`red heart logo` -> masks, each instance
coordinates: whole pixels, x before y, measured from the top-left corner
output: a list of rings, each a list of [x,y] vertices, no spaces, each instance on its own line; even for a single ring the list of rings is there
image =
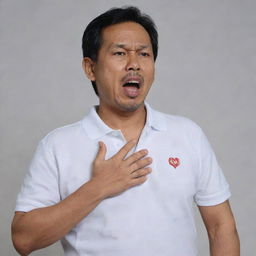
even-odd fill
[[[172,165],[175,169],[180,165],[180,161],[179,158],[174,158],[170,157],[169,160],[169,164]]]

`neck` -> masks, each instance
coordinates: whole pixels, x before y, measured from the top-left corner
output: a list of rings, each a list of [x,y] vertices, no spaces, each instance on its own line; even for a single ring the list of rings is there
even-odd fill
[[[111,128],[117,130],[121,130],[123,134],[127,141],[131,140],[132,139],[138,139],[145,124],[146,120],[146,109],[144,104],[142,104],[139,108],[132,112],[124,111],[117,109],[104,107],[100,104],[97,109],[98,114],[103,121],[107,125]]]

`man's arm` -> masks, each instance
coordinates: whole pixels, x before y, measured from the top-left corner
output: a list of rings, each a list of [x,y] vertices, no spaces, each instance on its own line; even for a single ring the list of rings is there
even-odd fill
[[[16,212],[12,225],[12,237],[15,248],[23,256],[29,255],[32,251],[49,246],[63,237],[77,224],[85,217],[103,200],[108,197],[117,195],[129,188],[146,182],[146,175],[151,172],[151,168],[146,168],[153,160],[148,157],[144,157],[149,153],[145,150],[141,150],[133,154],[126,159],[125,158],[128,152],[132,149],[136,142],[130,141],[114,156],[108,160],[105,160],[106,150],[106,146],[101,141],[99,151],[93,163],[92,179],[80,187],[80,188],[58,204],[51,206],[32,210],[26,213],[22,212]]]
[[[47,207],[35,209],[28,212],[16,212],[12,224],[12,235],[13,243],[17,251],[23,256],[29,255],[32,251],[49,246],[50,245],[57,241],[67,233],[69,232],[71,228],[79,222],[82,218],[86,216],[104,199],[104,195],[94,182],[90,181],[83,185],[78,190],[62,201],[55,205]]]
[[[200,212],[207,230],[210,246],[210,256],[240,256],[240,244],[235,222],[230,206],[228,201],[225,202],[215,206],[199,206],[199,210]]]

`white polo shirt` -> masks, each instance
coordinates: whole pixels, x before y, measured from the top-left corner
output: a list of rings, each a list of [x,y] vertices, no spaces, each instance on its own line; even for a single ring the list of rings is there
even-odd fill
[[[185,256],[197,256],[196,232],[193,214],[193,203],[202,206],[216,205],[228,199],[230,195],[229,187],[216,160],[215,156],[204,134],[198,126],[186,118],[168,115],[155,111],[146,103],[147,115],[147,121],[135,150],[146,148],[153,159],[152,172],[145,183],[129,189],[117,196],[105,199],[61,240],[66,256]],[[16,211],[22,211],[26,212],[36,208],[48,206],[58,203],[69,195],[90,179],[92,168],[91,166],[98,150],[98,141],[104,141],[107,147],[107,158],[113,156],[126,142],[120,130],[113,130],[102,121],[93,107],[85,118],[78,122],[55,130],[50,133],[40,142],[17,200]]]

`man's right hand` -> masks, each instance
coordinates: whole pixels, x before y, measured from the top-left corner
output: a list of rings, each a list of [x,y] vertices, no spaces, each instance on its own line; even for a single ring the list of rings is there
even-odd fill
[[[105,198],[117,195],[121,193],[131,187],[141,184],[145,182],[147,178],[146,176],[151,172],[151,168],[146,166],[152,163],[152,158],[146,157],[149,152],[145,149],[141,150],[132,154],[129,157],[125,158],[131,149],[135,146],[136,142],[134,139],[122,147],[114,156],[107,160],[105,158],[107,150],[106,146],[103,142],[99,142],[99,150],[97,155],[93,163],[92,179],[90,180],[97,183],[104,192]]]
[[[145,150],[141,150],[133,154],[125,159],[128,153],[135,145],[136,141],[131,141],[126,144],[118,153],[108,160],[105,160],[106,150],[106,146],[101,141],[99,151],[93,163],[93,171],[91,179],[67,197],[55,205],[35,209],[28,212],[16,212],[12,224],[12,236],[14,245],[17,251],[22,255],[27,255],[37,249],[43,248],[57,241],[64,236],[78,223],[84,218],[103,200],[108,197],[116,195],[133,186],[141,184],[146,181],[146,175],[152,170],[146,167],[152,162],[151,158],[145,156],[149,153]]]

